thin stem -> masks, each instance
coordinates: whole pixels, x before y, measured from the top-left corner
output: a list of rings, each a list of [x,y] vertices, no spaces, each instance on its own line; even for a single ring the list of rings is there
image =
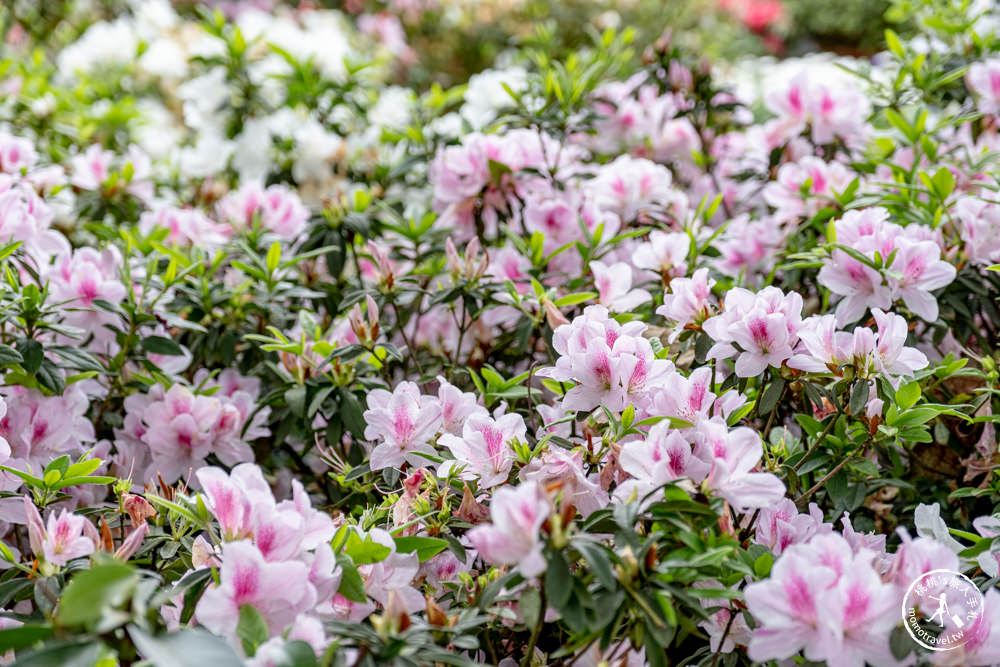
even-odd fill
[[[527,646],[525,655],[520,663],[521,667],[530,667],[534,653],[545,619],[545,614],[547,606],[547,599],[544,586],[540,586],[540,590],[541,600],[540,598],[539,617],[530,637],[529,642]]]
[[[795,499],[796,505],[799,505],[817,491],[849,462],[859,455],[864,453],[867,449],[870,439],[863,444],[863,445],[848,456],[832,469],[810,488]]]
[[[793,466],[792,471],[796,473],[799,469],[809,457],[829,434],[841,413],[838,411],[831,419],[829,424],[824,429],[814,443],[812,443],[803,455],[803,457]]]
[[[714,653],[710,667],[715,667],[720,657],[724,645],[733,623],[736,616],[736,612],[730,608],[730,615],[723,633],[720,639],[717,649]]]

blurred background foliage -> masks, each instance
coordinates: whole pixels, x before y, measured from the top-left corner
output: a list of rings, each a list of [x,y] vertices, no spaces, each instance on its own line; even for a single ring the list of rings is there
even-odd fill
[[[591,36],[608,28],[633,28],[637,44],[650,44],[665,31],[670,31],[674,42],[690,53],[700,53],[715,63],[762,55],[791,56],[822,50],[855,56],[869,55],[883,48],[883,33],[892,14],[890,0],[366,0],[302,0],[294,3],[277,0],[172,0],[177,11],[194,14],[204,3],[229,15],[251,7],[275,12],[283,4],[340,9],[351,16],[395,16],[415,59],[398,73],[398,81],[422,90],[434,82],[446,87],[463,83],[473,74],[492,66],[503,66],[515,48],[527,45],[543,48],[557,58],[594,42]],[[8,0],[0,4],[0,26],[7,47],[44,43],[47,48],[57,49],[75,40],[92,23],[129,11],[129,1],[120,0]],[[905,33],[907,26],[893,25],[897,33]]]

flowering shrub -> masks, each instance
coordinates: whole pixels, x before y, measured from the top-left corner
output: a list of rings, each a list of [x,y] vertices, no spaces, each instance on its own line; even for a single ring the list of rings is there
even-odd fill
[[[187,665],[668,664],[1000,664],[1000,460],[995,429],[1000,241],[1000,63],[996,13],[957,1],[898,3],[892,11],[920,29],[911,41],[886,33],[887,52],[838,68],[813,59],[766,66],[767,94],[664,37],[647,46],[609,30],[563,60],[525,45],[506,67],[477,74],[465,87],[416,89],[389,83],[414,55],[395,16],[220,3],[220,12],[138,1],[58,44],[10,34],[0,73],[0,263],[0,656],[13,664]],[[980,614],[955,649],[931,652],[912,640],[900,610],[912,582],[937,569],[964,573],[984,595]],[[394,12],[421,11],[419,3],[389,3]]]

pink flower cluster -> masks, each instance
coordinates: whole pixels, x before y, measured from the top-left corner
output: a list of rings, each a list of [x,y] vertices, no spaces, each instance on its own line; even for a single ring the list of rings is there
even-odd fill
[[[883,375],[887,377],[909,376],[928,365],[927,357],[920,350],[905,345],[908,329],[905,319],[893,313],[885,313],[875,307],[872,313],[877,326],[875,331],[867,327],[856,327],[852,333],[837,331],[836,318],[832,315],[815,315],[803,321],[799,334],[800,345],[795,355],[786,362],[791,367],[814,373],[837,373],[840,366],[850,363],[859,377],[867,378]]]
[[[195,610],[196,621],[213,632],[229,638],[239,647],[236,631],[242,605],[250,605],[263,617],[274,642],[283,642],[287,630],[290,638],[306,638],[319,653],[328,645],[320,620],[334,615],[334,599],[342,577],[330,543],[337,529],[330,516],[313,508],[306,492],[297,480],[292,481],[293,499],[277,502],[260,469],[254,464],[239,464],[229,473],[214,467],[201,468],[196,474],[209,509],[219,523],[222,540],[219,556],[204,540],[201,547],[202,559],[194,567],[220,564],[218,583],[205,591]],[[166,607],[162,612],[171,618],[180,611],[176,607]]]
[[[248,420],[254,408],[259,390],[259,380],[243,378],[234,371],[229,370],[220,375],[218,382],[206,383],[206,388],[220,387],[213,395],[198,394],[178,383],[166,390],[162,385],[154,385],[147,394],[133,394],[125,399],[126,414],[123,428],[115,430],[118,468],[127,476],[132,476],[139,481],[155,480],[158,475],[169,483],[190,478],[191,474],[206,465],[209,456],[213,456],[226,465],[232,465],[253,460],[253,453],[248,443],[269,433],[265,425],[269,410],[257,411],[249,425]]]
[[[644,405],[651,390],[673,367],[669,361],[657,358],[649,341],[641,335],[647,326],[640,322],[632,322],[622,325],[610,318],[607,309],[600,306],[591,306],[569,324],[558,327],[553,334],[553,347],[559,355],[555,366],[539,371],[539,375],[561,382],[577,383],[564,396],[561,407],[565,410],[589,411],[602,406],[617,413],[623,410],[630,404]]]
[[[218,212],[220,219],[228,223],[233,230],[242,231],[251,228],[257,219],[262,228],[287,241],[297,241],[305,229],[310,213],[297,194],[286,186],[278,184],[265,187],[259,182],[252,181],[245,184],[237,190],[226,195],[218,204]]]
[[[792,356],[802,322],[802,297],[797,293],[784,294],[779,288],[767,287],[757,293],[741,288],[731,289],[726,296],[723,312],[706,320],[703,325],[704,331],[716,342],[709,352],[709,358],[726,359],[736,356],[735,373],[742,378],[760,375],[767,367],[779,367]]]
[[[836,243],[847,247],[871,260],[876,266],[861,261],[841,248],[835,248],[819,273],[819,283],[841,297],[836,312],[838,324],[857,321],[868,308],[888,309],[899,298],[916,315],[930,322],[938,318],[938,302],[931,292],[952,282],[957,274],[954,265],[941,259],[941,248],[932,231],[920,225],[901,226],[889,221],[889,212],[881,207],[848,211],[835,225]]]
[[[802,652],[806,659],[847,666],[871,664],[896,664],[887,639],[891,630],[901,622],[900,603],[908,586],[922,575],[933,570],[961,571],[958,557],[947,546],[927,536],[914,539],[901,530],[902,544],[894,554],[884,553],[884,538],[856,534],[845,517],[843,535],[831,531],[828,523],[815,526],[815,519],[800,520],[786,507],[767,518],[792,541],[777,559],[767,580],[750,584],[745,590],[746,607],[757,623],[749,641],[748,655],[754,661],[783,660]],[[1000,594],[991,589],[986,595],[984,616],[969,631],[970,639],[956,650],[932,654],[934,664],[993,664],[1000,659],[999,645]]]

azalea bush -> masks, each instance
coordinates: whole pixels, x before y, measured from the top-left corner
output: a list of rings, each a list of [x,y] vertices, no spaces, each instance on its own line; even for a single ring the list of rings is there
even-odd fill
[[[561,38],[546,27],[464,85],[445,87],[405,76],[417,53],[402,24],[425,5],[399,2],[373,13],[360,3],[338,10],[251,3],[11,4],[2,15],[6,38],[0,74],[0,657],[14,665],[585,665],[894,664],[991,665],[1000,663],[1000,459],[997,443],[1000,268],[1000,18],[988,3],[896,0],[886,17],[914,34],[884,33],[885,50],[869,60],[710,63],[692,42],[619,25],[552,49]],[[983,595],[980,615],[959,648],[932,652],[910,638],[901,609],[910,584],[936,569],[965,574]]]

